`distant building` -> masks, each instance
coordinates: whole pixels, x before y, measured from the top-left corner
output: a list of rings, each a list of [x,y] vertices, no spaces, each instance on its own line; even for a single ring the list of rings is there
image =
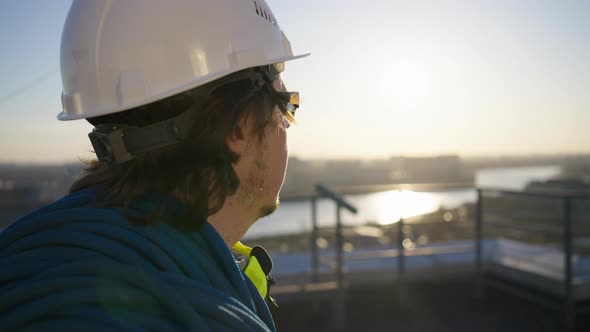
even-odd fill
[[[545,193],[561,195],[590,195],[590,178],[559,178],[555,179],[551,179],[546,181],[534,181],[528,184],[525,189],[526,191],[531,192]]]
[[[6,186],[4,181],[2,188],[0,186],[0,229],[4,228],[22,216],[42,206],[43,204],[41,200],[40,189],[33,187],[22,187]]]
[[[282,191],[283,197],[309,195],[313,193],[315,183],[320,182],[330,186],[367,186],[412,183],[440,183],[469,182],[473,181],[473,174],[466,173],[461,159],[455,155],[432,157],[393,157],[388,159],[368,160],[320,160],[310,161],[292,157],[289,161],[289,167]]]
[[[459,156],[453,155],[448,156],[426,157],[395,157],[390,159],[392,170],[392,176],[399,182],[417,183],[440,182],[450,182],[464,180],[462,177],[463,172],[462,167],[462,162]]]
[[[0,187],[0,206],[5,207],[5,206],[16,205],[24,203],[40,203],[40,189],[32,187],[15,188],[5,189]]]

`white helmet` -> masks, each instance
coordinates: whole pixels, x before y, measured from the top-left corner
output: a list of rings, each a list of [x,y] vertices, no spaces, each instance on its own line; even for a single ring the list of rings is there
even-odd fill
[[[309,54],[294,56],[289,41],[279,27],[274,16],[264,0],[127,0],[123,1],[101,0],[74,0],[63,29],[61,49],[61,69],[63,86],[62,101],[63,110],[58,116],[59,121],[95,117],[135,108],[191,89],[235,72],[248,68],[274,64],[303,57]]]

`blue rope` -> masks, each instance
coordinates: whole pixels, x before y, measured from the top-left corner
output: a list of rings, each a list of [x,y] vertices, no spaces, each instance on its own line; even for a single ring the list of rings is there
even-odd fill
[[[22,219],[0,234],[0,290],[0,330],[45,331],[49,330],[178,331],[274,331],[275,327],[267,307],[255,288],[239,269],[226,245],[210,224],[205,224],[199,232],[183,233],[162,221],[151,227],[138,227],[127,222],[121,208],[80,208],[94,199],[96,191],[88,189],[69,196]],[[155,202],[149,200],[129,210],[135,214],[149,213],[144,206],[152,208]]]

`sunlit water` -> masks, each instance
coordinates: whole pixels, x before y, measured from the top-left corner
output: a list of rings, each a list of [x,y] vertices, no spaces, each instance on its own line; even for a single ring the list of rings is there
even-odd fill
[[[343,210],[341,214],[343,223],[347,225],[361,225],[367,223],[388,224],[397,222],[401,218],[406,218],[436,211],[441,207],[446,208],[454,208],[476,200],[476,193],[474,189],[457,190],[437,192],[389,191],[356,195],[346,195],[345,199],[358,209],[358,213],[354,215]],[[309,201],[298,201],[296,202],[284,202],[274,214],[257,222],[249,231],[245,237],[256,237],[265,235],[297,233],[311,230],[311,205]],[[547,179],[556,175],[560,172],[560,167],[545,167],[510,168],[488,169],[479,171],[476,176],[476,186],[481,187],[490,187],[517,190],[522,190],[529,181]],[[327,199],[319,199],[318,204],[318,225],[323,226],[333,226],[335,222],[336,205]]]

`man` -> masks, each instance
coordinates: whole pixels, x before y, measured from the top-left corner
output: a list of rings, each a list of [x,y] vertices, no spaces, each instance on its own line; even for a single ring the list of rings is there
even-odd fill
[[[99,160],[91,162],[84,175],[73,185],[68,196],[17,221],[0,235],[0,331],[28,330],[231,331],[272,331],[276,329],[267,306],[271,261],[261,247],[248,248],[238,242],[253,223],[276,210],[287,163],[287,129],[299,104],[299,94],[287,91],[280,76],[286,62],[303,56],[293,56],[289,43],[264,0],[231,0],[119,1],[73,1],[62,35],[61,62],[63,87],[61,120],[85,119],[96,126],[89,136]],[[243,256],[239,266],[229,248]]]

